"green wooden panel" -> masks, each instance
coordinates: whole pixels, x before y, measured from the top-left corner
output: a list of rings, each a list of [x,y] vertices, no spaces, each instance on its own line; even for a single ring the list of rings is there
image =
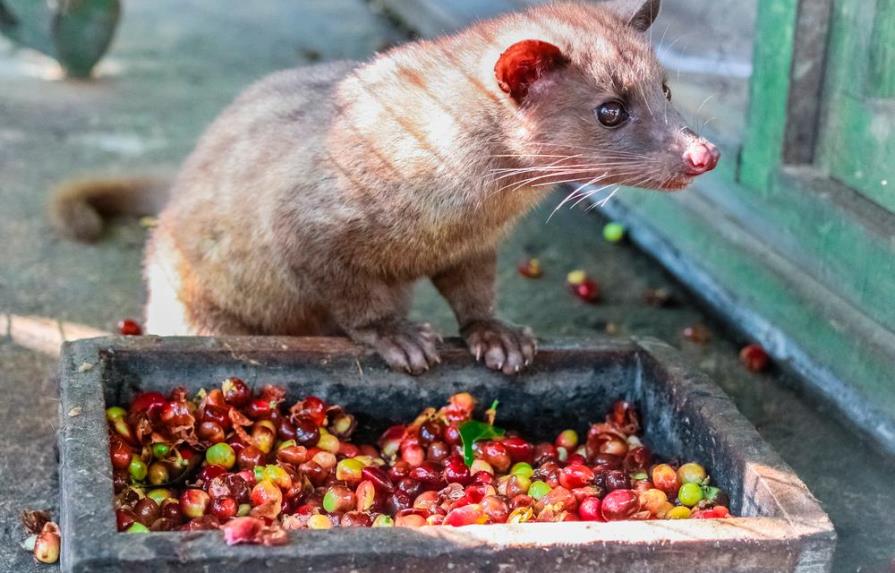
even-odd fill
[[[791,65],[798,7],[798,0],[759,0],[753,61],[753,76],[750,85],[750,99],[747,126],[740,157],[740,179],[742,183],[758,191],[764,191],[767,187],[769,179],[781,163],[784,137],[787,120],[787,106],[789,95]]]
[[[895,332],[895,231],[888,216],[847,190],[803,170],[783,171],[772,180],[767,193],[759,194],[740,186],[725,184],[720,177],[708,181],[695,191],[717,205],[732,221],[763,241],[773,250],[847,300],[857,308],[866,309],[877,322]]]
[[[786,260],[766,250],[761,242],[732,223],[722,210],[692,207],[704,202],[701,198],[663,195],[629,189],[617,200],[637,216],[632,227],[647,225],[673,246],[676,257],[689,261],[729,292],[736,305],[760,316],[763,321],[772,324],[823,368],[856,390],[868,406],[895,422],[895,387],[891,382],[895,374],[895,343],[892,332],[873,324],[867,318],[818,284],[780,271],[789,265]],[[841,404],[846,412],[856,406]],[[840,397],[830,394],[829,399],[837,402]],[[753,336],[762,338],[762,332],[751,332]],[[694,277],[681,277],[686,282]]]
[[[889,90],[895,77],[895,70],[875,69],[891,59],[895,42],[895,11],[892,0],[884,0],[874,3],[863,0],[838,0],[834,6],[829,55],[830,59],[827,87],[827,111],[822,136],[822,156],[824,164],[833,176],[859,191],[883,207],[895,213],[895,98],[875,97]]]
[[[876,19],[871,43],[870,62],[870,91],[872,95],[879,97],[895,97],[895,0],[877,0]]]

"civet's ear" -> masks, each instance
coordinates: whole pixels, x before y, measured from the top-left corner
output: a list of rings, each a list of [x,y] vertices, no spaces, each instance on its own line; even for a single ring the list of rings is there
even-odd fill
[[[661,4],[661,0],[612,0],[602,4],[608,9],[612,11],[618,15],[637,31],[644,32],[649,29],[659,14]]]
[[[512,45],[501,54],[494,68],[497,81],[501,89],[506,93],[517,103],[522,103],[528,94],[530,87],[543,77],[545,73],[565,66],[569,61],[559,48],[552,44],[538,40],[531,39],[518,42]]]

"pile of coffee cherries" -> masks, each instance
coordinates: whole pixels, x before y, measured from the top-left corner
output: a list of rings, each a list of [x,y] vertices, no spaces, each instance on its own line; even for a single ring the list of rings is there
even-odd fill
[[[476,402],[469,393],[454,394],[443,408],[427,408],[408,424],[389,427],[374,444],[350,442],[357,420],[341,407],[311,396],[288,405],[283,388],[266,385],[255,394],[241,379],[229,378],[220,387],[191,396],[181,387],[166,395],[154,391],[138,394],[127,408],[114,407],[107,409],[118,529],[129,532],[223,529],[228,542],[283,543],[287,528],[377,527],[575,521],[599,521],[728,517],[727,497],[711,484],[704,468],[696,463],[657,463],[637,436],[641,428],[637,412],[628,402],[617,402],[602,423],[593,424],[582,438],[573,428],[560,432],[553,442],[534,443],[494,425],[495,405],[486,412],[486,421],[472,420]]]

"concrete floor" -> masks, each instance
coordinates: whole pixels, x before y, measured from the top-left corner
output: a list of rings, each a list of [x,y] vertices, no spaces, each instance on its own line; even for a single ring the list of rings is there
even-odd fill
[[[73,83],[48,80],[53,70],[43,59],[0,44],[0,241],[0,311],[41,314],[109,329],[120,317],[138,315],[144,296],[140,278],[140,253],[146,231],[135,222],[116,224],[103,242],[89,248],[55,239],[41,211],[50,185],[75,173],[132,172],[173,168],[190,149],[202,128],[241,88],[269,71],[319,59],[360,58],[400,38],[399,32],[359,0],[333,0],[298,3],[282,0],[254,3],[227,2],[224,10],[218,0],[143,0],[127,3],[124,24],[96,83]],[[500,310],[503,317],[533,326],[541,337],[605,335],[608,326],[614,336],[649,335],[670,341],[721,385],[764,436],[795,469],[824,504],[840,534],[835,571],[886,572],[895,553],[895,514],[892,510],[891,478],[895,465],[862,445],[821,407],[792,391],[783,372],[756,375],[746,372],[736,359],[739,345],[650,259],[627,245],[610,245],[600,239],[601,220],[589,213],[563,211],[547,222],[558,195],[525,220],[502,251],[500,274]],[[57,413],[53,359],[0,342],[0,421],[0,567],[0,571],[41,571],[17,545],[23,536],[16,517],[23,508],[57,507],[54,432]],[[566,293],[563,283],[566,272],[580,266],[600,280],[605,300],[597,306],[583,305]],[[421,285],[414,313],[435,323],[447,334],[455,330],[447,308],[428,285]],[[680,304],[660,310],[643,304],[643,291],[656,287],[669,288]],[[538,255],[546,271],[544,278],[532,282],[517,275],[514,265],[528,255]],[[702,347],[682,339],[680,330],[701,321],[713,331],[711,341]]]

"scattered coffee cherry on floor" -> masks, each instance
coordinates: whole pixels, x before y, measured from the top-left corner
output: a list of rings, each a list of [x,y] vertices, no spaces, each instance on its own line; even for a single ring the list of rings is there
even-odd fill
[[[118,322],[117,327],[119,334],[127,336],[138,336],[143,334],[142,326],[136,320],[130,319],[124,319]]]
[[[622,241],[626,234],[626,228],[622,224],[615,222],[609,222],[603,228],[603,236],[605,241],[612,243],[618,243]]]
[[[741,363],[752,372],[761,372],[767,369],[770,363],[770,358],[762,346],[753,343],[742,348],[739,355]]]
[[[588,276],[585,271],[579,269],[572,271],[567,274],[567,286],[570,292],[582,301],[589,303],[595,303],[599,301],[600,297],[600,289],[597,281]]]
[[[543,276],[543,270],[538,258],[530,258],[520,263],[517,267],[519,274],[530,279],[536,279]]]

